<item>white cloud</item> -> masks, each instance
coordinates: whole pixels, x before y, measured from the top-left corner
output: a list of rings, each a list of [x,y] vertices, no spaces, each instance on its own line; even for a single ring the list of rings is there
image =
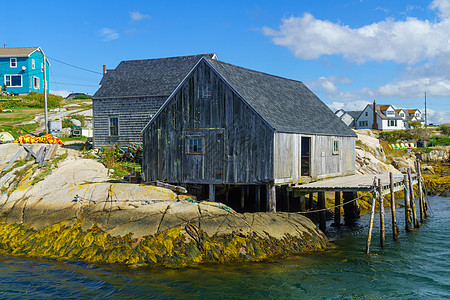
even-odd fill
[[[306,83],[308,87],[331,94],[337,93],[338,89],[335,83],[340,83],[349,84],[354,81],[353,80],[345,76],[331,76],[327,77],[322,76],[318,80],[312,81],[307,81]]]
[[[69,91],[63,90],[50,90],[49,93],[52,94],[64,97],[67,97],[70,93]]]
[[[326,105],[334,112],[340,109],[344,109],[346,111],[361,111],[365,108],[367,104],[371,104],[370,103],[369,101],[360,100],[356,100],[358,101],[344,102],[335,101]]]
[[[119,33],[118,33],[114,30],[110,28],[105,28],[107,27],[100,29],[100,36],[103,37],[102,41],[109,41],[114,40],[119,38]]]
[[[151,18],[150,15],[146,14],[141,14],[141,13],[137,11],[132,11],[134,12],[130,12],[129,14],[133,22],[134,21],[139,21],[143,19],[149,19]]]
[[[427,117],[427,121],[428,123],[437,124],[443,124],[447,123],[450,124],[450,111],[435,111],[431,109],[427,109],[428,116]]]
[[[433,22],[409,17],[402,21],[388,19],[375,23],[357,28],[328,21],[316,19],[312,14],[306,13],[301,17],[292,17],[284,19],[278,30],[267,27],[263,28],[264,35],[271,37],[275,44],[289,48],[298,59],[316,59],[323,55],[340,55],[353,62],[362,63],[368,60],[383,61],[392,61],[410,64],[441,56],[450,56],[450,0],[436,0],[431,3],[430,8],[438,10],[442,20]]]

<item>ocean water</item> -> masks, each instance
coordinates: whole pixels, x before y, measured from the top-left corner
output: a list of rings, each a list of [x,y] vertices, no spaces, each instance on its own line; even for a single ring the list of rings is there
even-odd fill
[[[390,213],[386,213],[386,248],[382,251],[379,246],[378,213],[376,216],[370,256],[364,255],[369,216],[363,216],[353,228],[343,227],[339,229],[330,228],[327,233],[337,246],[335,250],[299,257],[280,259],[270,262],[221,265],[205,265],[194,268],[181,269],[147,268],[134,269],[117,266],[101,266],[75,262],[29,259],[0,256],[0,299],[40,299],[44,298],[63,299],[77,298],[144,299],[222,298],[227,299],[241,298],[264,299],[282,298],[311,299],[352,299],[356,298],[373,299],[383,298],[396,299],[450,299],[450,198],[438,197],[430,197],[429,202],[433,214],[420,229],[410,233],[404,232],[404,217],[402,209],[397,209],[397,220],[400,231],[400,238],[398,242],[392,241]]]

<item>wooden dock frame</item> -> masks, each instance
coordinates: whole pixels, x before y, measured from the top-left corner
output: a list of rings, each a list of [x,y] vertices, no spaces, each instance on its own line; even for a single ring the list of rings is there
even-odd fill
[[[325,208],[322,199],[322,193],[331,192],[335,192],[335,217],[333,226],[340,226],[340,215],[336,217],[336,213],[340,214],[340,207],[336,206],[341,205],[341,192],[343,197],[344,219],[346,225],[352,225],[359,216],[360,212],[356,201],[351,201],[357,198],[357,192],[370,192],[373,188],[373,178],[379,179],[380,189],[379,189],[382,196],[405,189],[403,174],[377,174],[375,175],[352,175],[343,177],[331,178],[311,183],[292,186],[292,188],[300,192],[302,198],[309,194],[309,199],[312,199],[312,194],[318,193],[318,210]],[[320,211],[319,224],[320,229],[326,230],[324,219],[326,211]],[[411,174],[411,185],[418,184],[418,179],[417,174]],[[310,209],[312,204],[308,203],[307,208]]]

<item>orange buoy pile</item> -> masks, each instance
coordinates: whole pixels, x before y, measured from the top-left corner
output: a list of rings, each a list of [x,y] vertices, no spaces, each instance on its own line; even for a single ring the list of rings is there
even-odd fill
[[[59,144],[64,145],[63,141],[59,138],[55,137],[50,134],[46,134],[44,135],[39,137],[27,136],[22,136],[18,138],[13,142],[16,143],[32,143],[30,144],[37,143],[55,144]]]

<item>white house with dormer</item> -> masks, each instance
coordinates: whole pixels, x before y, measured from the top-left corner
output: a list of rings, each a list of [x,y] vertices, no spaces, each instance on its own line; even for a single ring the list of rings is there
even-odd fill
[[[392,105],[377,105],[375,100],[373,104],[368,104],[361,113],[357,119],[355,119],[355,125],[356,129],[367,129],[390,130],[400,130],[405,129],[405,124],[403,120],[396,111]]]

